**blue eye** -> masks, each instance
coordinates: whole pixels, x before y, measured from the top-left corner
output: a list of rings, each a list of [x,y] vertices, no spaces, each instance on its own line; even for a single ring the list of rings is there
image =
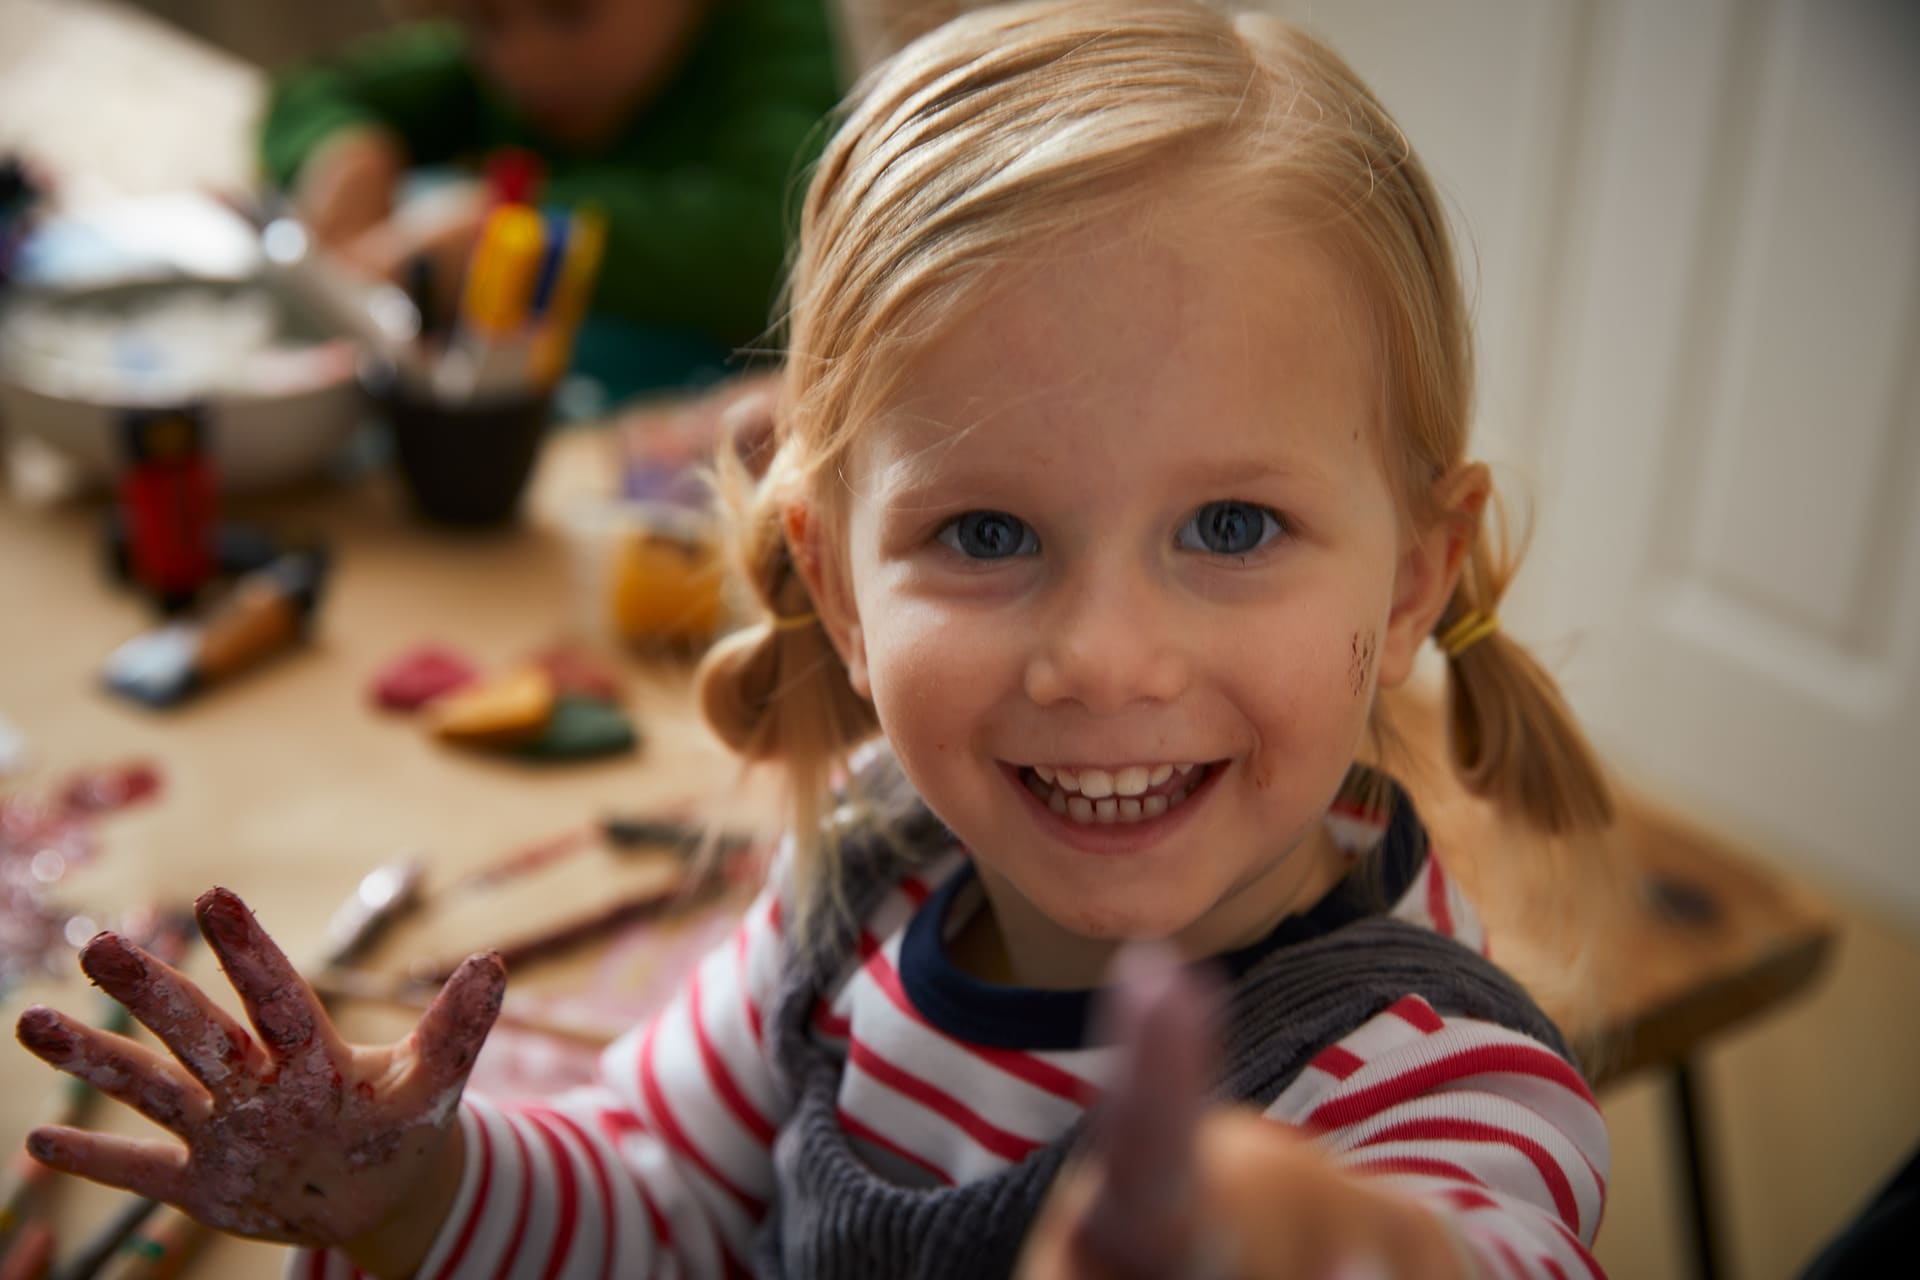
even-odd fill
[[[1276,514],[1266,508],[1242,501],[1221,501],[1206,504],[1198,510],[1177,535],[1177,545],[1184,550],[1202,551],[1224,556],[1244,556],[1258,549],[1286,531]]]
[[[994,511],[973,511],[956,517],[941,528],[937,536],[942,544],[971,559],[992,560],[1017,555],[1030,555],[1038,550],[1037,538],[1024,522],[1007,513]]]

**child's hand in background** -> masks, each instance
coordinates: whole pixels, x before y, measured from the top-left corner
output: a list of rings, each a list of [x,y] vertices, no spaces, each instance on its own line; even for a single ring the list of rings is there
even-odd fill
[[[29,1008],[18,1021],[19,1040],[37,1056],[141,1112],[186,1143],[117,1137],[58,1127],[39,1127],[27,1139],[32,1155],[57,1169],[168,1202],[216,1229],[255,1238],[317,1246],[345,1245],[360,1263],[383,1272],[409,1270],[422,1257],[457,1190],[462,1158],[455,1104],[504,995],[505,971],[496,955],[474,956],[453,975],[408,1039],[387,1047],[356,1047],[344,1043],[309,986],[235,895],[214,888],[196,903],[197,919],[259,1035],[258,1040],[180,973],[110,932],[96,936],[81,952],[82,968],[169,1048],[177,1062],[127,1039],[90,1028],[42,1005]]]
[[[1442,1220],[1420,1206],[1337,1168],[1298,1132],[1242,1107],[1207,1107],[1203,1097],[1211,1079],[1219,997],[1178,964],[1170,952],[1133,947],[1116,964],[1111,1011],[1122,1056],[1111,1085],[1091,1120],[1088,1154],[1063,1171],[1029,1239],[1020,1270],[1023,1280],[1229,1280],[1472,1280],[1463,1257]]]
[[[486,204],[478,188],[449,190],[427,198],[421,207],[409,207],[371,227],[333,251],[338,259],[366,276],[395,283],[413,291],[415,262],[423,263],[430,296],[426,299],[429,322],[449,320],[455,313],[466,274],[485,221]]]
[[[407,164],[407,154],[397,137],[383,128],[357,127],[340,130],[318,146],[300,172],[293,194],[296,211],[320,245],[338,251],[388,218],[393,210],[397,188]]]

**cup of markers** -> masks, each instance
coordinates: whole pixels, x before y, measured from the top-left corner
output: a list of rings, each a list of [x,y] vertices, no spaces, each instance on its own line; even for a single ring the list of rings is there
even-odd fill
[[[516,515],[550,421],[553,387],[567,368],[604,251],[605,220],[593,210],[541,211],[521,203],[500,203],[490,211],[467,269],[452,330],[442,345],[427,337],[400,358],[370,362],[361,375],[367,392],[388,423],[401,477],[417,514],[438,524],[475,527],[503,524]]]

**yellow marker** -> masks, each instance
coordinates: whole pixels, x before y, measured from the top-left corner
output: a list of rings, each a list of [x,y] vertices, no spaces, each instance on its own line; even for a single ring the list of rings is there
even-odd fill
[[[532,364],[532,376],[539,385],[551,384],[565,371],[579,326],[584,318],[605,250],[607,224],[603,215],[591,208],[576,211],[572,216],[566,254],[545,323],[538,336]]]
[[[492,337],[510,335],[524,325],[542,250],[544,228],[539,213],[526,205],[501,205],[490,214],[468,272],[462,318],[474,331]]]

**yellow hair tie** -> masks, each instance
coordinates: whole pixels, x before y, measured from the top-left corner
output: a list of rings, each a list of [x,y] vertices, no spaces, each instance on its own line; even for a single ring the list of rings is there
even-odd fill
[[[1483,614],[1477,611],[1470,611],[1458,619],[1436,638],[1437,645],[1450,659],[1456,659],[1465,651],[1480,641],[1495,633],[1500,628],[1498,614]]]
[[[814,612],[788,616],[770,615],[768,621],[769,628],[776,632],[782,632],[798,630],[812,626],[818,622],[818,614]]]

